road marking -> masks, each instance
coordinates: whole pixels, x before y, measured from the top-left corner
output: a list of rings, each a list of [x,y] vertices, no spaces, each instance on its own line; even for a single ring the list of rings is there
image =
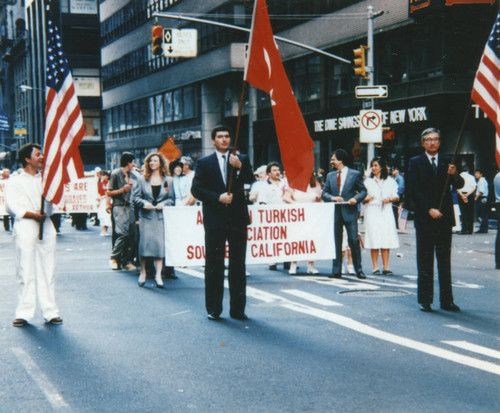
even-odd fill
[[[13,347],[11,350],[22,365],[38,386],[54,409],[60,409],[65,408],[65,411],[69,411],[69,406],[65,401],[54,385],[52,384],[31,357],[21,347]]]
[[[500,359],[500,351],[495,350],[485,347],[464,341],[443,341],[441,342],[449,345],[464,349],[473,352],[487,356],[493,358]]]
[[[474,334],[482,334],[482,333],[476,330],[471,329],[463,327],[457,324],[452,324],[454,325],[444,325],[445,327],[452,328],[469,333]]]
[[[190,310],[186,310],[184,311],[178,312],[170,315],[171,317],[187,313],[189,313],[192,311]]]
[[[327,306],[343,306],[343,304],[333,301],[324,298],[316,295],[305,292],[300,290],[292,289],[285,290],[280,290],[283,292],[289,294],[320,305]]]
[[[290,310],[325,320],[365,335],[396,344],[414,350],[447,360],[470,367],[494,374],[500,375],[500,366],[493,363],[477,359],[421,342],[386,332],[354,320],[354,319],[294,302],[280,296],[257,289],[253,287],[247,287],[247,296],[269,303],[274,303]],[[192,275],[198,278],[204,278],[204,274],[196,270],[186,269],[181,270],[189,275]]]

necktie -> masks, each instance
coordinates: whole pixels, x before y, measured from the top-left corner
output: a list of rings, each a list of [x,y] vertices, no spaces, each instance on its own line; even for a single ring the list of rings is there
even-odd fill
[[[337,185],[339,193],[340,195],[341,185],[341,172],[342,171],[338,170],[337,181]]]
[[[431,158],[433,170],[435,175],[437,175],[437,171],[436,158],[434,157]]]
[[[227,172],[226,155],[222,155],[223,164],[222,171],[222,175],[224,183],[225,185],[227,182],[227,178],[226,174]]]

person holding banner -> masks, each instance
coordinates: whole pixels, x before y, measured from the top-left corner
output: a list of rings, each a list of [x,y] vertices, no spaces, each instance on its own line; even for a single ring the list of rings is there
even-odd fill
[[[371,172],[370,176],[365,179],[364,184],[367,190],[367,195],[363,202],[365,205],[365,236],[364,247],[371,250],[372,268],[373,275],[379,275],[381,274],[389,276],[393,274],[389,267],[389,257],[390,249],[399,248],[399,244],[395,220],[392,208],[392,202],[399,202],[398,191],[398,184],[388,173],[387,162],[382,158],[376,157],[370,162]],[[380,250],[381,251],[383,266],[382,273],[378,267],[378,259]]]
[[[141,264],[141,272],[138,280],[138,284],[141,288],[145,285],[146,277],[146,262],[145,258],[150,257],[154,259],[155,265],[155,284],[157,288],[164,288],[161,274],[165,252],[164,228],[163,219],[163,210],[164,206],[174,204],[172,188],[167,179],[167,163],[163,155],[158,152],[148,154],[145,160],[145,174],[139,178],[137,185],[133,192],[133,198],[134,206],[138,209],[139,221],[139,252]]]
[[[37,295],[43,316],[51,324],[59,324],[63,322],[59,315],[59,310],[55,301],[54,274],[56,242],[56,231],[50,220],[46,220],[48,214],[50,215],[52,204],[45,202],[45,209],[48,213],[41,213],[42,186],[42,178],[39,172],[43,165],[44,157],[39,145],[29,143],[19,149],[18,156],[23,168],[21,173],[11,178],[6,185],[5,198],[7,210],[15,219],[13,237],[15,244],[18,285],[18,303],[13,323],[14,327],[26,327],[35,314]],[[43,237],[39,240],[40,226],[43,222]]]
[[[283,201],[288,204],[303,203],[322,202],[321,196],[322,194],[322,189],[313,172],[310,181],[305,192],[287,186],[283,195]],[[314,261],[308,261],[307,274],[315,275],[320,273],[315,266]],[[293,275],[297,274],[297,262],[294,261],[290,263],[289,274]]]
[[[244,185],[253,182],[253,173],[247,156],[239,154],[230,154],[229,150],[231,142],[230,130],[225,125],[213,128],[211,137],[216,150],[213,154],[199,159],[191,191],[193,195],[203,203],[203,223],[205,231],[205,290],[206,308],[209,320],[218,320],[222,311],[222,307],[224,287],[224,271],[225,245],[227,239],[229,246],[229,270],[228,275],[230,295],[230,317],[240,320],[244,320],[248,318],[245,313],[246,297],[246,269],[245,265],[247,236],[247,227],[250,222],[244,191]]]
[[[99,171],[98,190],[98,208],[97,217],[101,227],[101,236],[107,236],[111,234],[107,231],[111,226],[111,217],[108,211],[108,198],[106,194],[109,181],[110,173],[107,171]]]
[[[343,227],[346,228],[348,243],[351,250],[354,268],[358,279],[366,279],[361,267],[361,249],[358,234],[358,211],[357,204],[363,201],[367,194],[361,173],[346,166],[348,155],[346,151],[342,149],[336,149],[331,156],[331,164],[336,170],[328,174],[326,180],[322,193],[322,197],[325,202],[333,202],[339,204],[335,206],[334,225],[334,231],[336,255],[333,261],[332,274],[328,277],[333,278],[341,278],[342,252],[342,235]]]

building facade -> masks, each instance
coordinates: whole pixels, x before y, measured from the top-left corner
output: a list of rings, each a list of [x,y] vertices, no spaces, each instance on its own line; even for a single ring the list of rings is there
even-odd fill
[[[495,173],[493,125],[469,99],[475,71],[498,10],[497,1],[410,0],[406,1],[374,0],[347,1],[335,0],[267,0],[274,34],[301,42],[351,60],[354,49],[367,44],[367,5],[385,13],[375,19],[374,54],[374,84],[388,85],[389,97],[375,101],[375,108],[384,111],[384,141],[376,147],[376,154],[383,155],[404,171],[410,157],[421,151],[420,132],[432,124],[443,131],[442,151],[453,154],[459,129],[467,112],[458,163],[486,169],[491,176]],[[171,135],[184,154],[196,158],[212,150],[210,131],[219,122],[235,127],[243,79],[244,55],[247,33],[210,25],[153,17],[153,12],[168,12],[189,15],[250,28],[253,1],[192,0],[102,0],[100,4],[102,81],[104,132],[108,167],[116,167],[121,151],[132,151],[141,161],[147,153],[160,147]],[[355,98],[354,88],[367,82],[354,75],[351,65],[295,46],[279,42],[280,53],[315,146],[315,167],[328,169],[331,150],[341,147],[352,153],[356,167],[363,169],[367,163],[365,145],[359,142],[359,112],[364,102]],[[253,164],[257,166],[280,158],[268,95],[260,92],[246,94],[238,150],[253,153]],[[153,56],[151,50],[151,27],[156,24],[171,28],[196,28],[198,32],[198,56],[190,59]]]
[[[79,150],[86,170],[91,170],[98,166],[105,166],[104,147],[101,126],[101,112],[102,108],[100,70],[99,26],[98,5],[97,0],[61,0],[57,1],[37,0],[12,0],[21,10],[19,20],[15,24],[24,35],[14,42],[8,50],[8,71],[10,75],[8,100],[13,117],[26,125],[26,134],[16,140],[18,145],[28,141],[43,144],[44,136],[45,104],[45,75],[46,59],[45,6],[50,3],[54,19],[60,31],[64,50],[72,72],[77,96],[82,112],[85,128],[85,136]],[[21,19],[25,26],[20,24]]]

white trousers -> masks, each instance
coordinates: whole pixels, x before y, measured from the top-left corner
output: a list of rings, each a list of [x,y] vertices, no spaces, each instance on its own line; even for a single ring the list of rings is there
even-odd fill
[[[35,315],[37,295],[43,317],[48,320],[59,316],[59,310],[55,302],[54,274],[56,241],[56,232],[50,219],[46,219],[44,226],[43,240],[38,240],[39,230],[39,225],[35,220],[27,219],[15,220],[13,235],[15,244],[18,288],[18,303],[15,318],[20,318],[30,321]]]

